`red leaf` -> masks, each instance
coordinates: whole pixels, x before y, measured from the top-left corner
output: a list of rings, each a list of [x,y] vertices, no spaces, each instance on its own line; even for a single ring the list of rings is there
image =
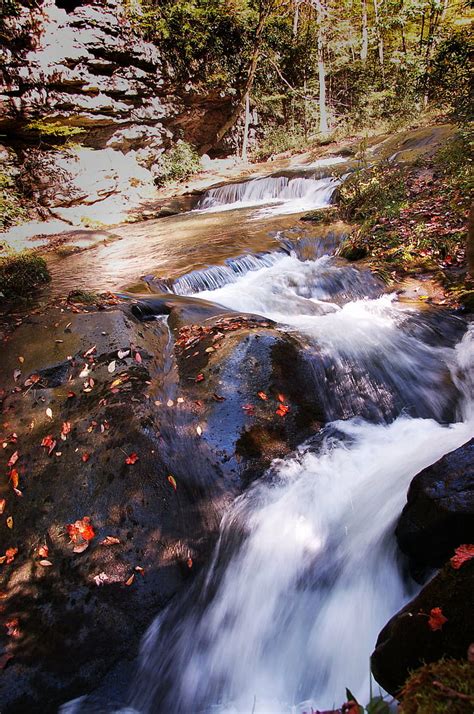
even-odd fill
[[[279,393],[277,396],[278,401],[282,403],[286,402],[285,401],[285,396],[283,394]]]
[[[40,546],[39,546],[37,551],[37,555],[42,558],[48,558],[49,554],[49,549],[47,545],[42,545]]]
[[[266,401],[268,400],[268,397],[265,392],[261,391],[259,391],[258,394],[258,396],[261,400]]]
[[[72,524],[67,524],[67,531],[71,541],[75,544],[79,544],[83,541],[90,541],[95,537],[95,533],[90,523],[90,518],[86,516],[81,519],[76,521]]]
[[[286,415],[289,411],[290,410],[289,406],[282,404],[281,403],[275,413],[279,416],[282,417]]]
[[[175,479],[172,475],[169,475],[167,478],[168,481],[176,492],[177,489],[177,483]]]
[[[251,415],[254,415],[255,411],[255,409],[254,405],[250,404],[244,404],[243,406],[242,404],[242,408],[247,414]]]
[[[432,609],[431,608],[430,616],[428,622],[429,627],[432,631],[441,630],[443,626],[448,620],[443,614],[441,608],[437,607]]]
[[[11,480],[14,489],[17,489],[19,484],[19,475],[17,470],[16,469],[12,469],[9,475],[9,480]]]
[[[14,561],[15,557],[16,556],[18,552],[18,548],[8,548],[5,552],[6,559],[6,563],[9,564]]]
[[[470,544],[465,544],[460,546],[455,550],[455,554],[450,560],[451,564],[454,569],[459,569],[463,564],[465,562],[473,558],[474,558],[474,545]]]
[[[143,363],[142,362],[142,358],[139,352],[136,352],[135,355],[135,361],[139,364]]]
[[[204,380],[204,375],[201,373],[200,373],[196,376],[195,381],[197,383],[198,383]]]
[[[86,452],[84,453],[83,453],[81,458],[84,463],[88,461],[90,458],[90,454]]]
[[[51,455],[55,448],[57,443],[55,439],[53,439],[52,435],[48,435],[42,439],[41,446],[44,447],[48,448],[48,455]]]
[[[128,465],[132,465],[136,463],[138,461],[139,457],[135,452],[133,452],[128,456],[126,457],[125,462]]]

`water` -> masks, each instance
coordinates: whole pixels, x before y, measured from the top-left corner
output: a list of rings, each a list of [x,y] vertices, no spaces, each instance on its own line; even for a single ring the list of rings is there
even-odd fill
[[[474,329],[456,345],[463,328],[459,321],[418,312],[397,302],[394,296],[376,296],[376,287],[351,268],[337,265],[330,257],[302,262],[289,255],[270,266],[250,272],[213,291],[198,293],[198,297],[270,317],[302,338],[316,364],[324,364],[319,377],[327,412],[335,415],[345,408],[350,419],[335,421],[286,459],[275,462],[268,472],[234,503],[222,522],[220,538],[206,576],[156,620],[143,642],[139,669],[129,704],[139,713],[182,711],[227,714],[290,714],[342,704],[347,686],[364,702],[369,698],[369,658],[381,627],[418,589],[409,577],[394,538],[395,524],[405,502],[410,480],[422,469],[473,436]],[[358,417],[367,401],[373,408],[366,421]],[[451,425],[439,423],[446,411],[450,411]],[[326,390],[331,370],[338,376]]]
[[[158,616],[143,639],[137,670],[126,701],[106,711],[158,714],[185,712],[200,714],[298,714],[341,705],[347,686],[364,702],[369,691],[369,658],[381,627],[417,590],[396,547],[394,530],[410,481],[418,471],[467,441],[474,433],[474,329],[466,333],[463,321],[440,312],[419,311],[384,293],[378,279],[333,258],[335,241],[320,242],[308,237],[296,242],[283,233],[275,235],[269,251],[226,255],[219,265],[200,265],[161,284],[161,288],[270,318],[299,342],[304,361],[309,365],[308,390],[319,401],[328,425],[284,460],[279,460],[233,503],[223,519],[212,561],[191,587]],[[192,225],[218,206],[235,208],[249,201],[295,204],[312,184],[292,184],[292,180],[264,179],[214,190],[203,213],[193,213]],[[313,201],[324,191],[326,205],[334,186],[326,179],[312,183]],[[68,711],[94,711],[84,701]],[[225,214],[235,223],[242,212]]]
[[[271,176],[241,183],[231,184],[208,190],[199,202],[196,210],[211,212],[225,211],[241,208],[261,206],[266,207],[255,213],[254,217],[259,218],[272,215],[297,213],[327,206],[336,188],[340,184],[340,179],[333,177],[329,177],[318,179],[310,177],[297,177],[291,178],[284,176],[277,177]]]

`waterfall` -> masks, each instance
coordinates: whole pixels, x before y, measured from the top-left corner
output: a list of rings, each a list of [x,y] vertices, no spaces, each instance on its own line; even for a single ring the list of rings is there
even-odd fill
[[[268,204],[277,204],[265,210],[265,214],[293,213],[328,206],[335,189],[340,182],[339,178],[329,177],[319,179],[307,177],[301,177],[289,178],[285,176],[271,176],[266,178],[260,178],[240,183],[226,185],[206,191],[199,202],[196,210],[212,212],[248,207],[261,206]],[[256,217],[263,217],[261,210]]]
[[[279,460],[237,500],[223,519],[219,541],[209,568],[185,596],[177,599],[152,625],[143,641],[138,673],[132,687],[129,705],[140,714],[191,711],[204,714],[302,714],[314,708],[330,708],[343,702],[347,686],[364,702],[369,698],[369,657],[381,627],[419,588],[407,575],[393,535],[411,478],[423,468],[469,440],[474,433],[473,392],[473,330],[464,334],[464,322],[449,316],[420,313],[365,285],[355,269],[336,265],[328,257],[303,263],[288,255],[271,266],[247,273],[234,282],[199,296],[235,309],[255,312],[272,318],[303,340],[320,372],[318,377],[327,412],[335,420],[286,459]],[[451,425],[440,423],[451,407]],[[365,415],[364,408],[370,401],[375,410]],[[346,419],[335,418],[343,410]],[[384,410],[388,398],[392,409]]]

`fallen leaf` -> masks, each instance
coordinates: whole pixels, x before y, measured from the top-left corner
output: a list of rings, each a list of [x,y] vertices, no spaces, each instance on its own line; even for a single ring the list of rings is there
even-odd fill
[[[79,374],[79,378],[84,378],[88,376],[90,371],[88,366],[86,365],[84,365],[84,367]]]
[[[177,398],[177,403],[180,404],[184,403],[184,398],[180,397]]]
[[[25,360],[23,356],[19,356],[18,359],[21,364],[23,364]]]
[[[17,369],[15,369],[13,375],[14,380],[16,383],[21,375],[21,370]]]
[[[450,560],[451,565],[454,569],[458,569],[466,562],[474,557],[474,544],[464,544],[455,549],[455,554]]]
[[[202,427],[198,425],[196,428],[196,431],[199,436],[201,436],[203,432]]]
[[[82,454],[81,458],[84,463],[86,463],[90,458],[90,454],[86,452]]]
[[[114,359],[112,362],[110,362],[107,369],[108,369],[108,372],[112,374],[115,371],[116,367],[116,363]]]
[[[67,398],[70,399],[75,398],[76,396],[76,395],[73,391],[69,391],[67,394]]]
[[[127,586],[131,586],[134,581],[135,577],[135,576],[134,572],[125,582],[124,584]]]
[[[195,381],[197,383],[198,383],[204,380],[204,375],[201,373],[200,373],[196,376]]]
[[[268,397],[265,392],[261,391],[259,393],[258,391],[258,396],[261,400],[266,401],[268,400]]]
[[[90,518],[86,516],[81,519],[76,520],[75,522],[66,526],[66,529],[70,539],[70,542],[74,544],[74,552],[79,553],[83,552],[88,547],[89,543],[95,536],[95,532],[90,522]]]
[[[105,546],[110,546],[118,544],[120,544],[120,540],[117,538],[113,536],[106,536],[100,543],[100,545]]]
[[[16,556],[18,552],[18,548],[8,548],[5,552],[6,559],[6,563],[9,564],[14,561],[15,557]]]
[[[275,413],[279,416],[282,417],[286,415],[289,411],[290,410],[289,406],[285,405],[281,403]]]
[[[285,401],[285,396],[283,394],[279,393],[277,396],[278,401],[282,403],[286,402]]]
[[[431,630],[434,631],[441,630],[444,625],[448,620],[443,614],[441,608],[437,607],[436,608],[432,608],[430,612],[430,616],[428,620],[428,624]]]
[[[19,457],[19,452],[17,451],[15,451],[11,456],[7,464],[8,467],[10,468],[18,461]]]
[[[46,410],[46,416],[50,419],[52,420],[53,418],[53,413],[51,408],[49,406]]]
[[[13,519],[10,515],[8,518],[7,516],[6,523],[8,528],[11,529],[13,528]]]
[[[123,359],[129,355],[130,354],[130,350],[119,350],[117,354],[119,359]]]
[[[41,446],[44,447],[48,448],[48,455],[51,455],[55,448],[57,443],[55,439],[53,439],[52,435],[48,435],[42,439]]]
[[[177,489],[177,483],[175,479],[172,475],[169,475],[167,478],[168,481],[176,492]]]
[[[67,436],[71,431],[71,423],[67,421],[68,422],[63,422],[62,428],[61,431],[61,438],[65,441]]]
[[[85,357],[87,357],[94,353],[96,350],[96,345],[94,345],[94,346],[88,349],[83,355]]]
[[[173,400],[169,399],[167,402],[167,406],[170,407],[174,406],[174,404]]]
[[[126,457],[125,462],[128,465],[132,465],[136,463],[139,459],[139,456],[134,452],[133,452],[128,456]]]
[[[191,557],[190,556],[187,560],[187,564],[188,568],[192,568],[193,566],[193,561]]]
[[[47,545],[42,545],[38,547],[37,555],[42,558],[48,558],[49,554],[49,549]]]
[[[250,404],[246,404],[242,405],[242,410],[244,410],[247,414],[252,415],[255,413],[255,409],[254,405]]]
[[[43,560],[38,561],[40,566],[45,567],[50,567],[54,564],[52,562],[46,559],[41,559]]]
[[[142,362],[142,358],[139,352],[136,352],[134,358],[135,356],[135,361],[139,364],[143,363]]]
[[[105,584],[105,582],[110,579],[109,578],[106,573],[102,572],[92,578],[97,586],[101,586]]]
[[[19,484],[19,475],[17,470],[16,469],[12,469],[9,475],[9,479],[12,483],[14,489],[17,489]]]
[[[6,499],[0,499],[0,516],[4,512],[6,504]]]

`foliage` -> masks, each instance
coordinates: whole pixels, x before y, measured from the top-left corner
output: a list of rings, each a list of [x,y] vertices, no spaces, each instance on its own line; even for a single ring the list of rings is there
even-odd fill
[[[303,134],[299,128],[296,128],[292,131],[282,126],[270,127],[265,133],[258,146],[258,150],[254,152],[253,157],[258,160],[264,160],[273,155],[283,153],[287,151],[302,151],[305,147],[307,143]]]
[[[26,129],[31,132],[37,134],[42,138],[52,140],[69,139],[80,134],[85,133],[85,129],[78,127],[62,124],[57,121],[35,120],[30,122],[26,125]]]
[[[199,156],[193,147],[188,142],[180,141],[175,146],[160,157],[158,169],[159,171],[158,183],[161,184],[186,178],[199,171],[201,168]]]
[[[44,259],[31,251],[23,251],[23,252],[6,256],[0,258],[0,292],[1,296],[6,298],[25,297],[29,297],[32,291],[37,287],[50,281],[51,279],[47,265]]]
[[[402,170],[398,168],[393,168],[386,164],[382,164],[372,168],[357,170],[343,183],[338,192],[338,199],[341,215],[347,220],[365,220],[373,218],[382,212],[386,215],[396,215],[399,211],[405,198],[404,185],[404,176]]]
[[[470,69],[470,61],[474,51],[474,44],[472,31],[460,30],[449,37],[439,46],[432,64],[430,75],[430,93],[437,101],[447,105],[454,120],[464,124],[474,119],[472,99],[472,77]]]
[[[401,694],[400,714],[471,714],[474,703],[474,670],[472,663],[448,659],[444,659],[437,662],[425,665],[413,672],[407,680]]]
[[[20,222],[26,218],[25,211],[21,204],[20,197],[14,181],[11,176],[4,172],[0,172],[0,229],[5,230],[12,226]]]

